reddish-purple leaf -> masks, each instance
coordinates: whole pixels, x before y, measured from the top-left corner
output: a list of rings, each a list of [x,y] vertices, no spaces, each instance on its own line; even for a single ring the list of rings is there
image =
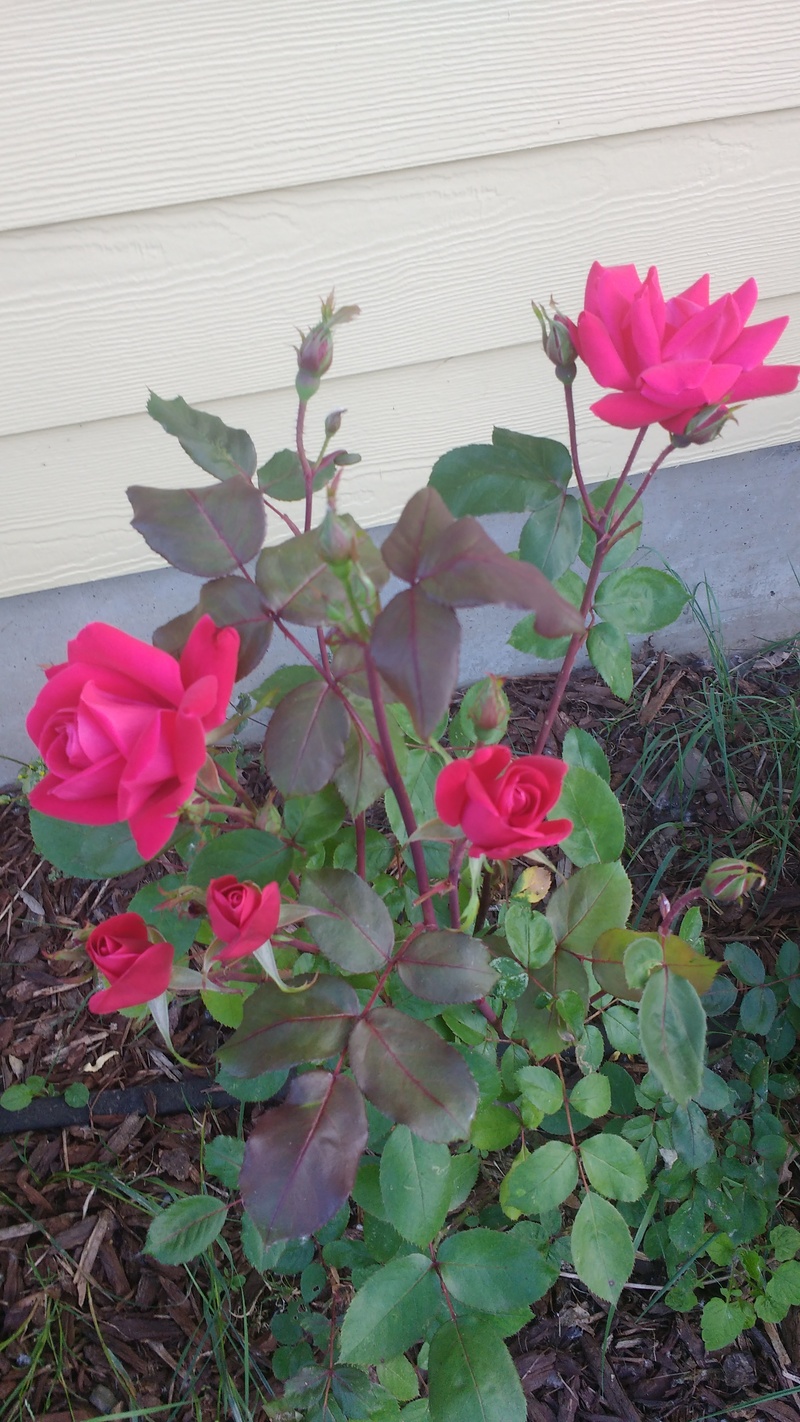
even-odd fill
[[[285,795],[307,795],[315,793],[330,783],[344,757],[350,723],[348,715],[340,699],[322,678],[297,686],[282,699],[269,722],[264,742],[265,765],[275,786]]]
[[[235,474],[221,483],[199,489],[164,490],[134,485],[126,491],[134,512],[132,524],[152,549],[178,569],[204,577],[214,577],[231,572],[256,556],[262,546],[265,530],[265,517],[262,497],[256,487],[240,474]]]
[[[237,575],[230,575],[209,582],[202,588],[198,606],[190,612],[180,615],[157,629],[153,636],[154,645],[179,657],[197,620],[205,613],[210,615],[219,628],[232,626],[239,632],[240,641],[236,679],[246,676],[258,666],[269,646],[273,629],[273,623],[263,595],[253,583]]]
[[[385,903],[372,887],[352,871],[335,868],[323,868],[304,876],[302,891],[303,902],[324,912],[308,919],[307,928],[324,955],[348,973],[372,972],[384,967],[394,948],[394,924]]]
[[[409,711],[419,734],[424,738],[429,737],[449,707],[457,682],[460,635],[458,619],[452,609],[431,600],[420,587],[404,590],[393,598],[378,616],[373,629],[371,648],[375,664],[392,691]]]
[[[421,575],[419,571],[421,561],[425,556],[431,544],[448,531],[456,521],[435,489],[429,486],[414,494],[403,510],[393,530],[384,541],[381,549],[385,563],[393,573],[410,583],[416,582]]]
[[[238,474],[250,479],[256,470],[257,456],[252,440],[246,431],[229,427],[219,418],[189,406],[180,396],[166,401],[151,391],[147,406],[148,413],[171,435],[178,439],[183,449],[196,464],[219,480],[226,480]]]
[[[498,975],[490,965],[489,953],[482,942],[458,931],[443,929],[419,933],[414,937],[404,951],[398,965],[399,977],[410,991],[424,1000],[448,1004],[463,1004],[483,997],[491,992]]]
[[[349,1054],[352,1071],[360,1087],[370,1101],[393,1120],[406,1125],[424,1140],[443,1142],[468,1136],[478,1100],[478,1088],[463,1059],[454,1047],[446,1043],[427,1025],[394,1009],[377,1008],[357,1023],[350,1037]]]
[[[290,539],[274,548],[264,549],[257,564],[256,579],[271,609],[285,620],[299,625],[318,626],[330,621],[332,608],[344,608],[348,606],[345,587],[325,558],[320,548],[319,530],[315,529]],[[341,522],[350,533],[359,563],[376,587],[384,586],[389,574],[380,552],[368,536],[349,515],[341,515]]]
[[[241,1078],[253,1078],[267,1071],[293,1067],[305,1061],[321,1061],[342,1051],[360,1009],[358,999],[352,987],[342,979],[325,974],[320,976],[302,992],[283,993],[272,981],[260,987],[245,1001],[242,1024],[228,1039],[217,1054],[229,1075]],[[299,978],[293,986],[299,986],[303,980]]]
[[[430,597],[447,605],[468,607],[491,603],[533,611],[536,615],[536,630],[541,636],[555,637],[583,631],[584,621],[578,610],[557,592],[541,571],[533,565],[510,558],[495,544],[475,518],[465,517],[454,522],[452,526],[429,543],[419,563],[418,574],[421,586]]]
[[[308,1236],[321,1228],[345,1202],[352,1189],[358,1164],[367,1142],[368,1128],[363,1098],[354,1080],[315,1070],[297,1077],[291,1084],[285,1102],[261,1115],[247,1142],[239,1184],[244,1205],[266,1242]]]

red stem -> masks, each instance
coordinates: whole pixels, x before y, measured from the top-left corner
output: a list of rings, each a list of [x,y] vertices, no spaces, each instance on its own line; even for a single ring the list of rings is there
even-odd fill
[[[454,930],[458,930],[461,924],[459,895],[459,884],[461,871],[468,846],[468,841],[464,839],[454,842],[451,854],[449,870],[449,901],[451,926]]]
[[[314,472],[306,455],[304,443],[304,428],[306,409],[306,402],[301,400],[298,405],[298,411],[296,425],[296,447],[303,474],[305,487],[305,508],[304,531],[308,532],[311,528]]]
[[[366,824],[365,815],[363,812],[354,816],[354,822],[356,849],[356,872],[361,879],[366,881]]]
[[[583,478],[578,452],[577,429],[572,384],[565,384],[564,389],[570,446],[573,468],[583,503],[587,521],[592,529],[597,532],[599,527],[597,510],[590,499],[587,487]]]

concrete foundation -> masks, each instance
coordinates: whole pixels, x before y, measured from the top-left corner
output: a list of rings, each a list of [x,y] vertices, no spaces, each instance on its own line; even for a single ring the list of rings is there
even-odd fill
[[[800,443],[662,470],[644,497],[644,535],[637,561],[669,567],[693,589],[705,580],[713,593],[727,650],[746,649],[800,633]],[[3,667],[0,695],[0,761],[9,780],[34,752],[24,728],[25,717],[43,681],[41,666],[64,659],[66,641],[89,621],[104,620],[148,641],[156,626],[195,604],[200,581],[191,576],[165,569],[0,600],[0,643]],[[463,628],[461,679],[465,685],[490,671],[513,676],[558,666],[535,662],[507,646],[508,633],[522,613],[490,606],[460,613]],[[676,624],[653,636],[652,645],[680,653],[705,649],[704,631],[687,607]],[[515,549],[525,516],[495,515],[484,520],[488,531],[505,550]],[[276,635],[265,661],[251,680],[254,685],[277,666],[300,657]],[[390,529],[370,530],[379,544]],[[315,633],[295,628],[316,645]]]

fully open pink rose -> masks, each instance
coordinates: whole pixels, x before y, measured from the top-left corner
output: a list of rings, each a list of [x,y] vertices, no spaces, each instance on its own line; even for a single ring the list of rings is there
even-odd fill
[[[459,826],[470,843],[469,855],[504,859],[559,842],[571,833],[573,826],[568,819],[548,821],[544,819],[558,800],[567,768],[565,763],[550,757],[531,755],[514,758],[507,746],[478,747],[469,757],[452,762],[440,772],[434,789],[437,814],[448,825]]]
[[[194,791],[197,776],[206,758],[206,733],[224,721],[236,671],[239,635],[234,628],[218,629],[207,614],[194,626],[180,660],[103,622],[89,624],[68,645],[68,661],[46,670],[47,681],[27,719],[27,730],[44,758],[49,772],[29,795],[34,808],[52,817],[81,824],[104,825],[127,820],[141,856],[149,859],[167,843],[175,827],[177,812]]]
[[[797,386],[800,365],[763,365],[788,322],[788,316],[746,327],[757,299],[757,286],[752,277],[735,291],[711,302],[707,274],[678,296],[664,301],[656,268],[651,268],[643,282],[633,265],[606,268],[595,261],[587,279],[584,309],[576,323],[568,323],[575,347],[598,383],[620,393],[608,394],[592,406],[593,413],[612,425],[633,429],[657,423],[672,433],[684,433],[688,422],[703,409],[791,391]]]
[[[160,996],[169,985],[175,949],[167,942],[149,942],[147,925],[139,914],[130,912],[112,917],[93,929],[86,943],[86,951],[91,961],[108,980],[110,986],[93,994],[88,1005],[93,1013],[105,1013],[146,1003]]]
[[[274,882],[261,889],[251,881],[240,882],[232,875],[225,875],[210,881],[206,895],[206,902],[212,930],[224,946],[213,955],[223,962],[232,961],[249,955],[271,938],[278,925],[280,913],[280,889]]]

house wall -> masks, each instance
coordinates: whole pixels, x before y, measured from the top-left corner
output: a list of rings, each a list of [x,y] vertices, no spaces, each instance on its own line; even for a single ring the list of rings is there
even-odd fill
[[[756,274],[762,297],[759,316],[792,315],[776,357],[800,361],[800,107],[800,8],[795,0],[748,1],[535,0],[305,0],[138,0],[136,6],[104,0],[36,0],[0,16],[0,493],[0,595],[7,596],[134,573],[159,564],[129,527],[126,485],[200,483],[205,478],[143,412],[148,388],[183,397],[251,430],[262,459],[292,441],[294,328],[315,322],[316,300],[335,285],[340,302],[359,302],[364,314],[338,338],[335,368],[315,405],[348,407],[342,437],[364,460],[348,477],[346,504],[367,527],[389,524],[445,448],[489,436],[492,422],[563,437],[559,389],[540,352],[528,301],[556,296],[565,311],[577,313],[590,261],[656,263],[672,291],[710,269],[716,293]],[[790,443],[800,437],[800,394],[746,408],[723,437],[727,454]],[[587,376],[576,387],[589,478],[612,472],[627,440],[585,414],[594,392]],[[727,499],[719,444],[691,456],[714,459],[719,500]],[[659,447],[651,432],[639,466]]]

